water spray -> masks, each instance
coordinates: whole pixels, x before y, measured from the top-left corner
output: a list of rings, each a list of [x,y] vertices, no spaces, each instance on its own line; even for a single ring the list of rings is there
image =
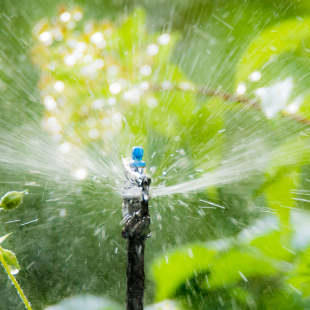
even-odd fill
[[[143,310],[143,298],[145,285],[144,284],[145,277],[144,268],[144,255],[145,241],[150,235],[150,218],[148,206],[149,198],[149,188],[151,180],[145,173],[145,168],[146,164],[142,160],[144,151],[142,147],[133,147],[132,152],[132,160],[128,161],[124,160],[126,181],[122,193],[123,202],[122,207],[123,223],[122,235],[128,242],[127,289],[126,310]]]

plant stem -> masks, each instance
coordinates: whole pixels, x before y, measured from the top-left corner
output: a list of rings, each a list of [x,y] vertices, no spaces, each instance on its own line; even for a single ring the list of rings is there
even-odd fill
[[[244,104],[250,108],[258,110],[262,110],[261,106],[259,102],[243,95],[236,95],[217,90],[211,89],[207,87],[199,87],[195,88],[183,89],[177,85],[173,85],[169,90],[186,92],[190,92],[201,95],[209,97],[217,97],[227,101]],[[281,113],[283,117],[291,119],[299,123],[310,127],[310,119],[302,116],[295,113],[289,113],[283,110]],[[152,89],[156,91],[166,91],[168,90],[161,87],[157,85],[152,85]]]
[[[9,277],[18,293],[24,304],[27,310],[32,310],[31,304],[30,303],[24,293],[22,289],[14,276],[11,272],[9,267],[4,258],[2,253],[0,251],[0,261]]]

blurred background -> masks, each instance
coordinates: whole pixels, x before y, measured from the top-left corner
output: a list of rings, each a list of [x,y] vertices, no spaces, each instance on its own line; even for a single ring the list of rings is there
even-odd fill
[[[13,231],[5,246],[15,252],[22,267],[17,278],[35,309],[43,309],[74,295],[94,295],[109,299],[124,308],[126,288],[126,242],[121,237],[121,190],[123,182],[122,157],[129,157],[132,145],[141,144],[145,147],[147,168],[153,180],[153,197],[151,201],[152,235],[146,246],[146,282],[145,303],[149,305],[169,299],[175,302],[161,309],[310,309],[309,230],[309,134],[310,4],[308,0],[197,0],[143,1],[101,0],[79,1],[1,0],[0,5],[0,140],[0,194],[13,190],[30,190],[21,209],[0,215],[0,236]],[[15,310],[24,307],[3,271],[0,278],[0,309]],[[82,48],[84,62],[73,51]]]

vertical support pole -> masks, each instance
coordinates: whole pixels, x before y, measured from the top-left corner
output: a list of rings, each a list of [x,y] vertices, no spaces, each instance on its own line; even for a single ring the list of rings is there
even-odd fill
[[[151,180],[145,176],[140,186],[141,190],[141,197],[133,199],[124,199],[123,204],[124,209],[128,210],[128,212],[122,234],[124,238],[128,239],[127,252],[128,250],[127,281],[127,287],[126,310],[143,310],[143,301],[145,286],[144,258],[145,240],[149,237],[150,229],[149,230],[150,223],[150,219],[148,206],[149,192],[149,187]]]
[[[128,254],[127,277],[127,310],[143,310],[144,283],[145,278],[144,269],[144,252],[145,242],[143,239],[135,237],[129,237],[128,242]]]
[[[144,259],[145,240],[150,236],[150,218],[148,206],[149,196],[149,187],[152,180],[145,175],[145,168],[146,164],[142,160],[144,152],[143,147],[137,146],[132,148],[132,161],[128,163],[124,162],[127,181],[123,189],[122,197],[123,197],[122,211],[123,217],[122,223],[124,224],[122,231],[122,236],[128,240],[128,244],[127,248],[128,254],[127,277],[127,289],[126,310],[143,310],[143,299],[145,286]]]

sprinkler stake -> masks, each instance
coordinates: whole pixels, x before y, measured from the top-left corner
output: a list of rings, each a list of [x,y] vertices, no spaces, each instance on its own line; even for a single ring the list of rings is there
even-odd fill
[[[151,179],[145,175],[145,162],[142,161],[143,155],[143,147],[134,147],[132,151],[132,159],[129,163],[125,163],[126,173],[126,183],[123,190],[122,196],[123,200],[122,209],[123,218],[122,223],[123,224],[122,235],[125,239],[128,239],[128,243],[127,288],[126,310],[143,310],[143,298],[145,286],[144,283],[145,278],[144,269],[144,255],[145,241],[150,235],[150,218],[148,206],[149,196],[149,188],[151,181]]]

